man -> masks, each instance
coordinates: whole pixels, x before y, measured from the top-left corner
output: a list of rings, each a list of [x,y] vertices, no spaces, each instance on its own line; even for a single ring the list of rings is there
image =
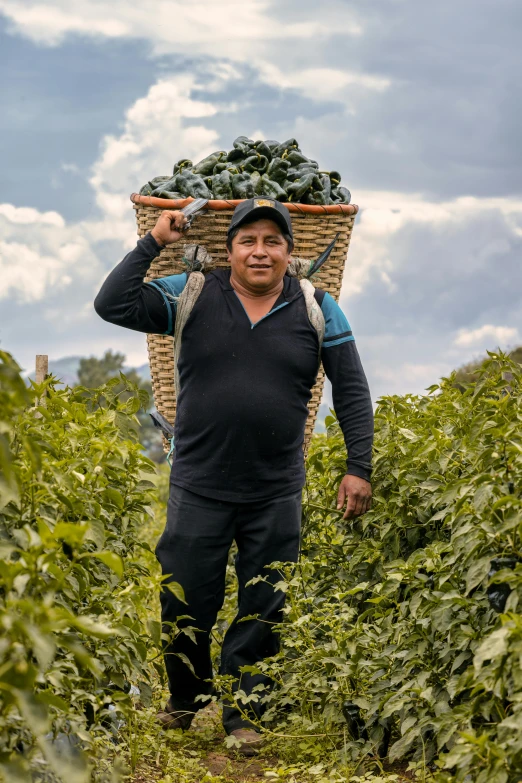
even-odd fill
[[[193,617],[178,624],[198,627],[195,641],[181,632],[167,649],[165,659],[171,696],[158,718],[165,726],[186,729],[202,703],[196,696],[211,693],[210,633],[224,598],[226,564],[231,543],[237,542],[236,569],[239,583],[238,614],[225,636],[219,672],[241,679],[241,689],[248,694],[264,678],[240,673],[240,668],[277,653],[278,640],[272,626],[281,620],[285,595],[271,586],[280,577],[266,566],[275,561],[298,561],[302,489],[305,478],[302,449],[307,409],[318,368],[319,344],[316,329],[311,325],[299,281],[286,273],[294,243],[290,215],[284,204],[264,198],[245,200],[235,209],[228,232],[227,244],[229,267],[206,274],[205,283],[186,324],[178,364],[180,386],[175,425],[175,449],[171,475],[166,527],[155,550],[164,574],[182,585],[188,605],[182,604],[169,590],[162,591],[162,621],[168,628],[181,614]],[[369,390],[347,319],[329,294],[315,291],[327,324],[320,357],[333,388],[333,401],[348,451],[347,471],[338,490],[338,509],[345,506],[344,519],[363,514],[369,507],[373,416]],[[186,284],[187,274],[174,275],[148,283],[142,282],[151,263],[165,245],[179,241],[187,218],[179,211],[164,211],[153,228],[109,275],[95,301],[96,313],[112,323],[146,333],[173,334],[176,315],[176,300]],[[224,707],[223,721],[226,732],[237,737],[245,754],[255,753],[262,738],[236,707]],[[268,579],[248,587],[245,583],[261,573]],[[259,704],[248,707],[261,717]],[[259,618],[238,623],[246,615]],[[188,657],[194,673],[185,665]]]

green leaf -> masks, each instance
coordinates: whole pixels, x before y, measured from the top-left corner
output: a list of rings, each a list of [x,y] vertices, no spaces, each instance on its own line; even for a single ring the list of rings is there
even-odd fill
[[[31,642],[34,653],[42,669],[46,670],[55,656],[56,648],[55,641],[51,635],[43,633],[38,627],[32,624],[26,624],[25,631]]]
[[[85,540],[92,540],[99,549],[103,548],[106,538],[105,526],[100,519],[90,519],[88,525],[89,523],[88,529],[85,536]]]
[[[452,664],[451,669],[451,674],[457,669],[467,660],[471,660],[471,655],[469,651],[465,651],[456,656]]]
[[[106,624],[99,622],[88,616],[84,615],[71,619],[70,623],[79,630],[91,636],[103,639],[107,639],[119,634],[118,630]]]
[[[493,487],[489,485],[481,485],[476,491],[474,495],[473,502],[474,507],[476,511],[480,513],[486,506],[490,500],[493,493]]]
[[[486,556],[474,561],[468,570],[466,576],[466,594],[469,594],[471,590],[481,583],[485,578],[490,570],[491,556]]]
[[[5,783],[31,783],[34,779],[31,773],[30,773],[27,761],[14,755],[8,760],[0,762],[0,772],[2,775]]]
[[[174,653],[179,659],[183,661],[190,671],[195,675],[194,667],[188,657],[183,653],[177,652],[179,653]]]
[[[389,750],[389,759],[391,762],[403,758],[410,748],[413,743],[420,733],[420,729],[416,726],[394,743]]]
[[[197,643],[196,636],[193,628],[191,627],[185,627],[181,629],[180,628],[180,633],[189,637],[191,641],[195,644]]]
[[[106,487],[104,494],[107,499],[121,511],[124,507],[124,500],[123,496],[119,490],[113,487]]]
[[[147,622],[147,626],[150,634],[155,645],[158,647],[161,645],[161,634],[162,630],[161,623],[155,620],[149,619]]]
[[[439,489],[442,484],[441,480],[433,479],[429,479],[419,483],[419,488],[426,489],[432,491]]]
[[[62,712],[67,713],[70,709],[70,704],[62,698],[54,693],[50,691],[41,691],[38,695],[38,700],[43,704],[54,707]]]
[[[140,693],[140,700],[145,707],[149,707],[151,705],[152,701],[153,692],[150,684],[143,680],[138,681],[138,686]]]
[[[180,601],[185,604],[187,604],[185,597],[184,591],[181,585],[173,580],[169,582],[163,582],[163,588],[168,590]]]
[[[116,553],[109,551],[103,551],[101,552],[96,552],[88,555],[98,560],[99,560],[112,570],[120,579],[123,577],[124,569],[123,559]]]
[[[17,704],[21,714],[31,732],[37,737],[45,735],[50,729],[51,725],[47,710],[44,703],[31,693],[18,690],[14,692]]]
[[[508,625],[504,625],[486,637],[479,647],[474,657],[473,661],[476,675],[477,675],[485,661],[490,660],[494,660],[504,655],[507,651],[507,642],[512,630]]]
[[[76,524],[63,522],[59,522],[54,526],[53,535],[56,540],[64,541],[71,546],[76,547],[82,544],[88,529],[87,524]]]

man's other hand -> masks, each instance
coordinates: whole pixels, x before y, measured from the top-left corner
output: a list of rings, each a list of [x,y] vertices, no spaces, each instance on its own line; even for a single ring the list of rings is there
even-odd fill
[[[180,211],[164,210],[158,219],[155,226],[150,233],[159,244],[163,246],[177,242],[183,235],[182,229],[187,223],[187,219],[184,214]]]
[[[371,483],[354,475],[345,475],[339,487],[337,502],[337,509],[341,510],[346,503],[346,509],[342,519],[349,519],[364,514],[371,507],[372,492]]]

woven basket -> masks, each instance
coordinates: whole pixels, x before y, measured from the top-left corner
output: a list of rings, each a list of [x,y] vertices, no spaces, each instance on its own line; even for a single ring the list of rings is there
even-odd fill
[[[296,257],[316,259],[339,231],[339,238],[328,260],[314,277],[313,284],[329,292],[337,302],[339,297],[350,238],[358,207],[354,205],[335,205],[326,207],[290,203],[285,205],[290,209],[295,246],[293,252]],[[148,281],[185,271],[181,260],[185,244],[199,244],[205,247],[219,267],[227,267],[226,235],[233,211],[239,201],[209,201],[207,213],[197,217],[192,226],[186,243],[180,241],[163,249],[158,257],[153,260],[146,279]],[[156,408],[169,422],[174,423],[176,407],[174,382],[173,337],[148,334],[147,340],[153,392]],[[176,201],[132,194],[131,198],[136,212],[138,234],[141,238],[154,227],[162,209],[181,209],[193,200],[189,199]],[[324,371],[321,366],[308,408],[309,414],[306,422],[304,448],[306,452],[312,435],[324,387]]]

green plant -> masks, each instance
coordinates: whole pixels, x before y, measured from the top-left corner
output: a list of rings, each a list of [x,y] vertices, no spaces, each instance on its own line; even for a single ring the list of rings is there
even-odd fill
[[[327,421],[328,434],[313,438],[308,464],[303,521],[302,554],[299,565],[273,564],[282,574],[277,588],[287,592],[286,618],[280,627],[281,653],[258,665],[275,683],[271,692],[256,691],[267,707],[263,728],[281,759],[264,777],[275,779],[332,781],[398,779],[395,772],[384,772],[381,759],[391,729],[389,759],[409,766],[416,779],[452,783],[517,783],[522,775],[522,677],[519,670],[522,651],[522,523],[520,489],[522,476],[521,367],[501,354],[490,354],[477,382],[457,388],[454,375],[431,388],[426,396],[384,397],[377,408],[373,510],[350,524],[335,509],[336,489],[345,468],[343,440],[333,415]],[[137,697],[128,692],[130,683],[138,685],[142,704],[162,700],[161,627],[156,616],[160,578],[152,550],[163,525],[169,472],[157,473],[136,442],[136,412],[141,402],[139,389],[118,377],[100,389],[55,390],[53,381],[27,389],[11,356],[0,352],[0,777],[6,781],[65,780],[69,783],[112,780],[126,770],[114,751],[134,770],[142,761],[169,766],[165,779],[196,780],[205,768],[204,749],[212,746],[210,735],[200,747],[191,735],[172,737],[168,748],[158,732],[152,706],[135,711]],[[215,632],[214,656],[219,656],[219,639],[234,610],[234,579],[230,563],[226,604]],[[217,678],[225,700],[232,684]]]
[[[135,396],[139,392],[146,392],[148,395],[140,394],[141,405],[136,414],[139,421],[138,437],[147,455],[159,464],[165,460],[161,435],[158,429],[153,425],[149,413],[153,406],[152,401],[152,386],[150,380],[143,380],[135,369],[124,371],[125,355],[107,350],[101,359],[94,356],[80,358],[78,373],[78,381],[80,385],[92,389],[97,389],[103,386],[110,380],[125,375],[125,379],[118,387],[110,386],[113,396],[121,392],[121,400],[125,400],[130,396]]]
[[[120,376],[99,389],[56,389],[52,378],[28,390],[11,355],[0,351],[0,652],[0,776],[7,782],[33,780],[38,775],[47,780],[61,779],[73,783],[113,777],[114,743],[118,741],[118,730],[133,710],[135,698],[129,693],[131,682],[138,686],[142,704],[150,701],[153,667],[162,672],[157,656],[162,642],[159,622],[148,615],[152,596],[156,598],[160,580],[147,565],[140,533],[148,517],[155,490],[155,465],[143,455],[136,434],[136,416],[144,394]]]
[[[274,563],[283,572],[278,588],[287,591],[286,621],[280,626],[281,653],[257,667],[270,675],[276,685],[270,694],[258,693],[267,705],[265,730],[313,757],[313,736],[332,762],[357,764],[385,752],[384,737],[392,727],[389,759],[409,760],[433,771],[439,781],[464,781],[471,772],[476,783],[516,783],[522,774],[522,677],[520,673],[522,622],[517,612],[522,596],[522,522],[520,488],[522,484],[521,367],[503,354],[490,354],[478,381],[461,389],[455,386],[453,376],[430,388],[426,396],[384,397],[377,408],[373,510],[348,526],[334,507],[337,485],[344,472],[343,440],[333,416],[327,420],[328,435],[314,437],[309,458],[301,560],[297,568]],[[347,727],[341,707],[346,700],[360,709],[365,732],[345,738]]]

